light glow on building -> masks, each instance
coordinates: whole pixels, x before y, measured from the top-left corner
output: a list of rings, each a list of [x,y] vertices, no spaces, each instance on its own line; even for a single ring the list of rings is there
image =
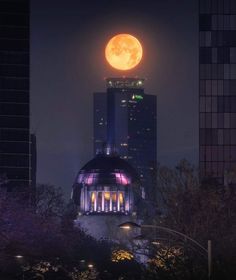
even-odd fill
[[[123,214],[130,214],[133,210],[133,185],[136,180],[138,180],[138,176],[130,165],[116,154],[111,148],[108,155],[107,149],[104,149],[103,153],[99,154],[82,168],[77,176],[75,184],[73,186],[73,192],[72,196],[75,202],[79,207],[81,213],[86,214],[110,213]]]

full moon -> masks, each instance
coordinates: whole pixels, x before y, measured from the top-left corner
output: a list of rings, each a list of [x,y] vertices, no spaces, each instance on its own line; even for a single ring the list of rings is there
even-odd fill
[[[142,58],[142,56],[143,52],[141,43],[139,42],[137,38],[129,34],[118,34],[111,38],[107,44],[105,50],[105,55],[106,59],[111,66],[116,69],[121,70],[128,70],[133,68],[138,65]]]

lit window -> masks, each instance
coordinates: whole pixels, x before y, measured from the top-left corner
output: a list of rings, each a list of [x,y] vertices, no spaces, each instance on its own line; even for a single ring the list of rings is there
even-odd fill
[[[96,193],[92,192],[91,199],[92,202],[96,201],[95,200],[95,194]]]
[[[105,192],[104,195],[105,200],[110,200],[110,192]]]
[[[120,204],[123,204],[124,202],[124,198],[122,193],[119,193],[119,200]]]
[[[85,179],[85,184],[86,184],[90,185],[94,183],[94,180],[96,175],[93,173],[89,174]]]
[[[126,143],[122,143],[119,145],[124,146],[128,146],[128,144]]]

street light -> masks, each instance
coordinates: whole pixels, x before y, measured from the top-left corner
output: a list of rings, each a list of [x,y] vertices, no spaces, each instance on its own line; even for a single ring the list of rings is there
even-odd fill
[[[88,268],[91,269],[95,266],[92,264],[88,264]]]
[[[126,222],[121,224],[120,223],[119,228],[128,230],[134,228],[141,228],[141,226],[136,223],[132,222]]]
[[[123,229],[128,230],[135,228],[141,228],[139,229],[146,228],[150,228],[163,230],[167,232],[175,235],[180,236],[185,239],[190,241],[203,250],[207,257],[208,263],[208,279],[212,278],[211,277],[212,271],[212,257],[211,240],[208,240],[208,246],[207,248],[203,247],[200,243],[188,236],[180,232],[166,227],[154,225],[150,225],[140,224],[142,225],[129,221],[126,222],[119,225],[119,228]]]
[[[15,258],[20,259],[25,258],[21,255],[16,255]]]

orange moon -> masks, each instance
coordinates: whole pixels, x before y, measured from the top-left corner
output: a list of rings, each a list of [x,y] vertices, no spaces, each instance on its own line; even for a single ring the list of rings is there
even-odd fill
[[[143,52],[142,46],[138,39],[135,37],[129,34],[118,34],[111,38],[107,44],[105,50],[105,55],[106,59],[111,66],[116,69],[121,70],[129,70],[133,68],[139,64],[142,58]]]

